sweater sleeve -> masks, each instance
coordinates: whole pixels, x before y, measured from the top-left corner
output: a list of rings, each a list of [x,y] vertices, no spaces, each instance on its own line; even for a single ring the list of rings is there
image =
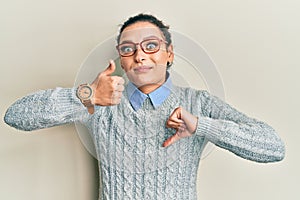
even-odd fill
[[[258,162],[273,162],[283,160],[285,153],[285,149],[284,144],[280,137],[276,134],[275,130],[264,122],[249,117],[232,107],[215,96],[211,96],[208,92],[205,91],[200,94],[201,104],[201,108],[203,115],[198,118],[198,123],[196,133],[197,135],[204,136],[211,142],[220,147],[230,151],[237,155],[249,160],[252,160]]]
[[[46,128],[69,123],[76,121],[85,121],[88,116],[88,114],[85,108],[80,101],[76,96],[75,92],[75,88],[58,88],[54,89],[51,89],[39,91],[28,95],[18,100],[9,107],[4,117],[4,121],[9,125],[17,129],[21,130],[30,131],[38,129]]]

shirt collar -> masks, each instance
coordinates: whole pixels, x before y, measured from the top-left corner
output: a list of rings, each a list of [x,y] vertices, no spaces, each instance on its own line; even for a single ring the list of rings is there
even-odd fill
[[[129,82],[126,88],[126,91],[128,95],[129,101],[135,111],[136,111],[141,108],[142,105],[146,98],[149,97],[154,108],[156,108],[160,106],[167,98],[170,94],[173,86],[171,79],[168,72],[167,73],[167,79],[165,82],[165,83],[155,90],[147,95],[147,94],[142,93],[132,82]]]

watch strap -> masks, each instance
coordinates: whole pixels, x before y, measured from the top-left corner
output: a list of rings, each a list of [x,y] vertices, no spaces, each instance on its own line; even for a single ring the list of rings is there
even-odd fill
[[[94,113],[94,104],[92,104],[91,99],[87,99],[89,100],[82,100],[82,104],[86,107],[87,107],[89,113],[92,114]]]
[[[88,110],[89,113],[92,114],[94,113],[94,105],[90,105],[92,106],[86,106]]]

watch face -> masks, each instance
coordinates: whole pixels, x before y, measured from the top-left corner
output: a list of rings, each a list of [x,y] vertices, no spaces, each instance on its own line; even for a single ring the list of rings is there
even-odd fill
[[[89,99],[92,95],[92,88],[86,85],[85,85],[81,87],[80,86],[77,92],[78,97],[81,99]]]

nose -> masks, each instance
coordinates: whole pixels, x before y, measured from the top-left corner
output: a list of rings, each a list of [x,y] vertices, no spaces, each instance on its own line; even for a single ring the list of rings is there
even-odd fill
[[[145,60],[147,55],[141,48],[142,47],[137,46],[136,53],[135,51],[134,58],[137,63],[139,63]]]

